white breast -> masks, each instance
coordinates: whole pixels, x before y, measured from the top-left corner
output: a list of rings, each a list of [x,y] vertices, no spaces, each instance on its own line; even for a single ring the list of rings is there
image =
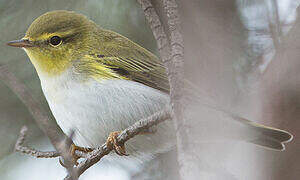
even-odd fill
[[[169,96],[165,93],[136,82],[124,80],[104,80],[98,81],[91,79],[87,82],[83,82],[75,78],[71,72],[67,72],[59,77],[40,77],[43,90],[52,112],[55,117],[57,122],[64,132],[67,133],[74,129],[75,133],[74,141],[77,145],[93,147],[97,146],[105,142],[110,132],[123,130],[137,121],[150,115],[164,108],[169,101]],[[170,138],[174,137],[171,123],[167,122],[159,125],[156,133],[152,135],[141,135],[130,140],[127,144],[128,153],[140,154],[160,152],[167,150],[171,147]]]

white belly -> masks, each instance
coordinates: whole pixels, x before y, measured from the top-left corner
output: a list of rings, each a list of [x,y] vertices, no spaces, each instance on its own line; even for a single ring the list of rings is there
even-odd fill
[[[66,81],[55,79],[52,84],[47,79],[47,86],[41,79],[43,90],[53,114],[58,124],[66,134],[72,130],[75,131],[74,141],[77,145],[82,146],[95,147],[104,143],[110,132],[123,130],[137,121],[150,115],[164,108],[169,101],[169,96],[166,94],[142,84],[125,80],[103,80],[99,82],[91,79],[87,82],[81,82],[69,79]],[[127,152],[135,155],[144,154],[151,154],[165,151],[171,147],[173,143],[171,139],[174,137],[171,122],[166,122],[157,126],[157,133],[150,135],[139,135],[126,143]]]

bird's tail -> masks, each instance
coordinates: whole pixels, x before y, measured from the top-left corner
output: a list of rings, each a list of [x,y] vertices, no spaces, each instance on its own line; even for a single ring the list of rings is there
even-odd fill
[[[239,121],[246,126],[248,137],[244,139],[248,142],[274,150],[282,151],[285,150],[284,142],[285,144],[293,139],[293,135],[286,131],[270,127],[265,126],[248,120],[246,119],[235,116],[234,119],[238,120]]]
[[[230,119],[236,120],[236,121],[240,122],[238,126],[234,126],[234,123],[232,122],[233,129],[230,129],[230,133],[235,135],[237,139],[240,139],[269,149],[281,151],[285,150],[284,144],[292,140],[293,139],[293,135],[286,131],[262,125],[248,120],[232,113],[222,108],[218,105],[216,105],[212,97],[208,96],[205,92],[200,92],[198,88],[188,81],[184,81],[187,88],[185,88],[186,98],[187,102],[191,103],[192,102],[196,102],[205,106],[216,110],[224,113]],[[234,133],[235,130],[238,133]]]

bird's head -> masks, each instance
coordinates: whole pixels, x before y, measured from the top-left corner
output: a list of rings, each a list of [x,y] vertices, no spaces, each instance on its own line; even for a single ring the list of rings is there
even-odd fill
[[[89,48],[90,41],[92,41],[91,35],[96,27],[96,24],[89,20],[85,16],[69,11],[53,11],[44,14],[37,18],[30,26],[27,31],[25,36],[20,40],[12,41],[7,44],[14,47],[20,47],[24,49],[38,72],[45,73],[49,75],[57,75],[65,71],[71,64],[75,60],[81,57],[86,48]]]

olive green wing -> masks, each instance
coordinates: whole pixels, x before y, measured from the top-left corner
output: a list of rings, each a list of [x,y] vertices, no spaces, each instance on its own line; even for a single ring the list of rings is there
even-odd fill
[[[169,84],[165,69],[161,62],[157,57],[147,50],[135,43],[131,41],[127,38],[116,33],[111,31],[103,30],[104,32],[101,33],[101,44],[97,52],[92,52],[89,56],[94,59],[103,66],[111,70],[122,78],[138,82],[151,87],[169,93]]]

